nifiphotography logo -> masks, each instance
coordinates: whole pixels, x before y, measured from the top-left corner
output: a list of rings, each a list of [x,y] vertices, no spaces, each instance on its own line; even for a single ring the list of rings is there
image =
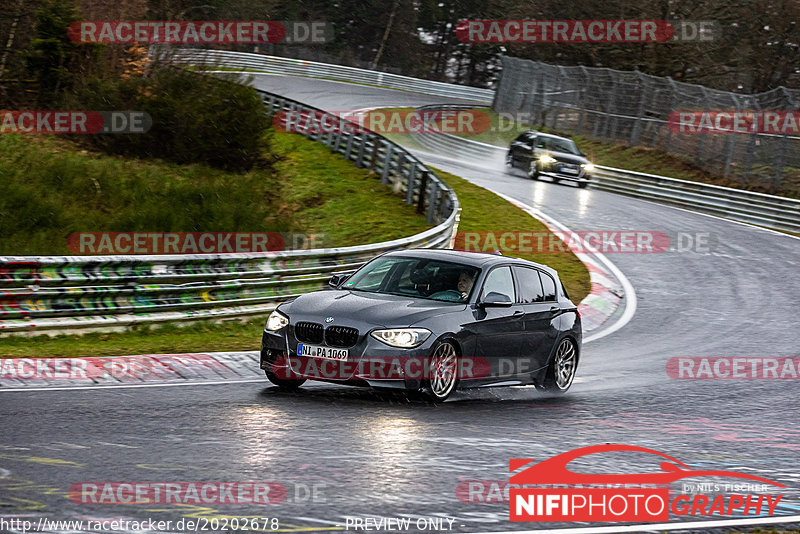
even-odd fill
[[[671,513],[676,516],[753,516],[772,515],[783,495],[768,494],[769,486],[786,487],[782,484],[757,476],[728,470],[695,470],[668,455],[643,447],[617,444],[606,444],[575,449],[540,462],[510,477],[509,521],[524,522],[530,521],[541,522],[588,521],[601,522],[637,522],[668,521]],[[654,454],[660,461],[660,472],[620,474],[579,473],[568,469],[567,465],[575,460],[599,453],[621,453]],[[745,479],[748,483],[710,484],[684,484],[670,497],[670,484],[683,479],[695,479],[707,477]],[[509,464],[512,471],[530,463],[530,459],[513,459]],[[713,496],[697,493],[696,490],[730,491]]]

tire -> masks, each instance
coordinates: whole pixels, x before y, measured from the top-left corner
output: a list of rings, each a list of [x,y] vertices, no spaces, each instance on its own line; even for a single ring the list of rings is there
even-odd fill
[[[509,151],[506,155],[505,159],[505,163],[506,167],[511,168],[515,167],[514,166],[514,165],[512,157],[512,153]]]
[[[579,188],[583,189],[587,188],[587,187],[589,183],[588,181],[579,181],[577,184]]]
[[[287,391],[293,391],[298,389],[307,379],[288,379],[280,378],[276,376],[270,371],[265,371],[266,376],[269,381],[273,384],[277,386],[281,389]]]
[[[559,344],[548,366],[543,383],[536,386],[540,390],[550,393],[563,394],[568,390],[574,379],[578,362],[578,352],[574,341],[569,338],[564,338]]]
[[[538,180],[539,175],[539,171],[535,163],[531,162],[529,165],[528,172],[528,176],[533,180]]]
[[[421,394],[424,399],[435,403],[444,402],[457,387],[458,383],[458,378],[457,373],[459,362],[458,350],[452,342],[448,341],[442,341],[435,346],[430,357],[430,366],[431,372],[435,372],[437,376],[424,380],[421,389]]]

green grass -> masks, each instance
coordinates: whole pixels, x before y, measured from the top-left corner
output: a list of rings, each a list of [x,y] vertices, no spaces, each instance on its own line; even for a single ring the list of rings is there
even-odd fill
[[[166,232],[188,231],[257,232],[280,231],[320,234],[326,246],[352,245],[393,239],[417,233],[427,228],[425,219],[378,181],[371,172],[359,169],[339,155],[332,155],[327,147],[297,135],[275,133],[270,140],[270,166],[245,173],[231,173],[200,165],[179,165],[165,162],[128,159],[86,152],[61,139],[7,134],[0,137],[0,255],[68,255],[67,238],[71,232],[123,231]]]
[[[0,339],[0,357],[66,357],[226,351],[259,349],[261,333],[266,317],[260,317],[244,321],[227,321],[222,323],[198,322],[181,327],[173,324],[155,327],[135,327],[125,332],[29,337],[9,337]],[[459,231],[515,230],[536,231],[547,231],[544,225],[518,208],[487,190],[449,173],[436,171],[454,189],[461,203],[462,212]],[[354,214],[362,224],[371,212],[368,206],[353,205],[352,201],[335,198],[334,194],[355,193],[348,186],[325,183],[331,187],[344,188],[324,192],[325,197],[331,197],[321,206],[305,209],[303,216],[320,223],[327,220],[341,229],[336,233],[337,238],[343,238],[355,230],[345,228],[347,219]],[[546,264],[558,270],[574,302],[581,301],[590,289],[589,275],[584,265],[571,253],[561,254],[527,254],[520,257]],[[399,222],[384,213],[382,217],[371,215],[366,232],[377,229],[387,235]],[[310,202],[317,191],[308,184],[292,193],[292,202]],[[297,162],[287,158],[282,164],[286,175],[291,175],[290,168],[299,171],[303,164],[299,153]],[[305,140],[297,137],[286,141],[291,147],[295,142],[305,144]],[[361,184],[362,188],[374,190],[371,182]],[[409,236],[411,231],[407,229],[398,231]],[[376,197],[374,193],[369,195],[370,200]],[[397,198],[388,196],[393,202]]]

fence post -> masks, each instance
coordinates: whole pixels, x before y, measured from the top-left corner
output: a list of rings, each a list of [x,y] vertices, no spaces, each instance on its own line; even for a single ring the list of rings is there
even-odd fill
[[[735,136],[730,134],[726,136],[725,155],[725,159],[723,171],[723,176],[727,177],[729,176],[733,158],[735,143]],[[739,100],[735,94],[730,94],[731,98],[737,111],[741,111],[741,107]]]
[[[698,142],[696,157],[696,161],[701,164],[702,164],[705,146],[708,136],[714,134],[708,133],[699,133],[700,138]],[[705,107],[707,111],[710,111],[711,104],[707,89],[703,86],[700,86],[703,96]]]
[[[675,106],[677,105],[678,93],[676,82],[670,77],[666,77],[669,82],[671,90],[670,105],[669,109],[675,112]],[[667,127],[666,138],[664,144],[664,151],[669,152],[671,144],[672,132],[671,128]]]
[[[632,131],[630,145],[633,147],[638,145],[642,125],[642,121],[644,114],[648,86],[647,79],[642,73],[636,70],[640,84],[640,96],[636,119]]]
[[[612,82],[613,87],[611,96],[606,107],[605,118],[602,136],[600,141],[605,142],[607,137],[610,124],[612,118],[611,115],[612,107],[617,98],[618,90],[619,85],[613,75],[613,73],[610,74]]]

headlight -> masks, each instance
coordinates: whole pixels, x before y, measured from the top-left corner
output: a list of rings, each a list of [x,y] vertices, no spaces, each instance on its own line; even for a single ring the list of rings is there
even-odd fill
[[[376,330],[371,333],[372,337],[390,346],[402,348],[413,348],[423,343],[431,334],[429,330],[422,328],[404,328],[400,329],[394,329]]]
[[[539,159],[541,162],[547,164],[556,162],[557,160],[551,156],[547,154],[542,154]]]
[[[587,172],[593,172],[595,169],[595,165],[592,163],[586,163],[581,165],[581,167]]]
[[[289,324],[289,320],[290,319],[275,309],[270,315],[267,322],[266,329],[270,331],[277,331],[285,327]]]

